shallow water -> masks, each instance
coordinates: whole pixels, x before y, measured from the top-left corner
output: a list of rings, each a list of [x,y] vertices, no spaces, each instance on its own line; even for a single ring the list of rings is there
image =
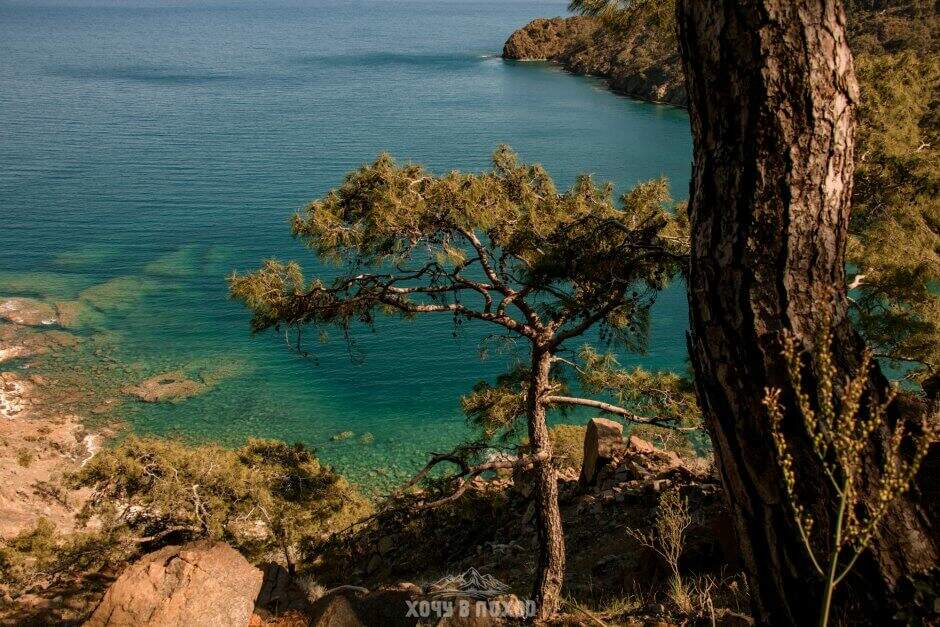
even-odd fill
[[[359,334],[366,362],[352,364],[341,341],[316,348],[316,362],[296,358],[275,335],[249,337],[246,312],[226,298],[225,274],[249,269],[264,257],[300,258],[311,275],[318,264],[289,237],[286,221],[292,211],[339,183],[343,174],[384,150],[438,170],[485,168],[494,146],[509,142],[526,160],[539,161],[565,186],[582,170],[615,182],[619,190],[650,177],[668,175],[677,198],[686,196],[691,148],[687,115],[681,110],[632,101],[607,92],[599,81],[571,76],[548,65],[504,62],[497,56],[508,33],[535,16],[563,14],[565,2],[501,1],[205,2],[18,2],[0,1],[0,290],[70,303],[73,328],[106,340],[117,371],[130,378],[171,370],[217,373],[212,391],[175,405],[124,404],[116,413],[140,431],[169,432],[236,443],[249,435],[301,440],[321,447],[320,455],[357,480],[370,481],[379,467],[392,479],[406,474],[430,452],[451,446],[467,433],[456,399],[480,378],[495,376],[512,356],[474,357],[483,328],[469,324],[455,340],[451,320],[380,321],[377,332]],[[686,311],[682,286],[673,286],[656,305],[649,355],[623,359],[655,368],[684,368]],[[331,443],[331,435],[349,429],[358,437]]]

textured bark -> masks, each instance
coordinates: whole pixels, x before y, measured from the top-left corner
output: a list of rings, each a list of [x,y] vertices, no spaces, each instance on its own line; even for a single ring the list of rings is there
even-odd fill
[[[536,575],[533,594],[538,609],[537,620],[547,620],[556,614],[560,607],[565,565],[565,550],[561,516],[558,503],[558,487],[556,474],[552,461],[552,446],[546,422],[546,397],[549,392],[549,373],[552,356],[550,352],[534,347],[532,361],[533,368],[528,397],[528,430],[533,454],[541,457],[533,469],[537,486],[535,491],[537,528],[539,544]]]
[[[779,342],[780,330],[789,329],[811,348],[824,307],[832,314],[835,364],[845,373],[858,363],[864,346],[847,316],[844,262],[852,187],[854,114],[857,92],[841,3],[832,0],[679,0],[677,7],[680,47],[684,61],[695,150],[690,199],[692,254],[688,293],[690,305],[690,346],[700,400],[734,516],[761,623],[811,625],[817,617],[819,588],[789,510],[762,400],[766,385],[788,389]],[[892,617],[896,587],[904,575],[937,566],[939,535],[929,512],[917,505],[917,490],[892,508],[871,548],[836,592],[837,616],[853,616],[877,623]],[[805,494],[816,501],[817,526],[829,524],[825,513],[831,496],[795,414],[784,420]],[[885,394],[887,383],[876,367],[869,380],[873,400]],[[811,372],[804,383],[811,390],[815,381]],[[869,477],[878,475],[874,462]]]

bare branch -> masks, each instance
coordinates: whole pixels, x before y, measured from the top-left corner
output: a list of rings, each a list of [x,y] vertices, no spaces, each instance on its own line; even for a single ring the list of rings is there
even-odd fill
[[[556,347],[562,344],[565,340],[573,338],[581,335],[612,312],[617,307],[621,305],[624,292],[622,289],[617,289],[606,304],[592,314],[587,315],[575,326],[556,335],[553,344]],[[567,314],[554,322],[555,329],[561,327],[567,320]]]
[[[684,427],[673,424],[673,422],[656,418],[642,416],[621,407],[598,400],[576,397],[550,395],[544,398],[547,405],[561,405],[590,407],[608,413],[619,416],[636,423],[653,425],[680,431],[696,431],[698,427]]]
[[[434,454],[422,469],[409,481],[393,493],[390,498],[393,499],[415,485],[428,475],[434,467],[445,462],[453,463],[461,468],[460,473],[454,477],[459,479],[459,483],[453,492],[443,498],[417,505],[415,509],[419,511],[438,507],[455,501],[461,497],[469,487],[473,479],[486,472],[503,469],[518,468],[531,468],[537,462],[547,460],[548,456],[544,451],[536,454],[521,456],[515,458],[495,460],[471,466],[461,457],[452,453]]]
[[[540,321],[538,315],[524,299],[530,293],[525,289],[516,292],[504,281],[500,277],[493,267],[490,259],[489,252],[473,230],[460,229],[460,232],[477,252],[482,269],[497,291],[503,293],[505,297],[499,306],[498,311],[503,314],[509,304],[515,305],[532,325],[540,327]],[[501,267],[505,260],[501,259]]]

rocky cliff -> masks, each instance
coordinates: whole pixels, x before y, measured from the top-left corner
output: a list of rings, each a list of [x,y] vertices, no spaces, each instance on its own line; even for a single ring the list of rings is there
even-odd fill
[[[536,19],[512,34],[504,46],[503,55],[505,59],[525,61],[549,61],[559,64],[572,73],[597,76],[607,79],[611,90],[636,98],[682,106],[686,105],[687,99],[680,59],[674,39],[668,30],[636,26],[614,35],[595,18],[575,16],[566,18]]]

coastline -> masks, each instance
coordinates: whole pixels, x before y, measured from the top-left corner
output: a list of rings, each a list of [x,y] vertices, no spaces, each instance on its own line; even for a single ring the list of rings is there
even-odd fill
[[[610,91],[636,100],[687,109],[687,94],[678,56],[674,51],[641,33],[623,38],[610,34],[597,19],[583,16],[537,18],[512,33],[505,43],[502,54],[504,60],[519,62],[547,62],[560,66],[571,74],[603,79]]]

